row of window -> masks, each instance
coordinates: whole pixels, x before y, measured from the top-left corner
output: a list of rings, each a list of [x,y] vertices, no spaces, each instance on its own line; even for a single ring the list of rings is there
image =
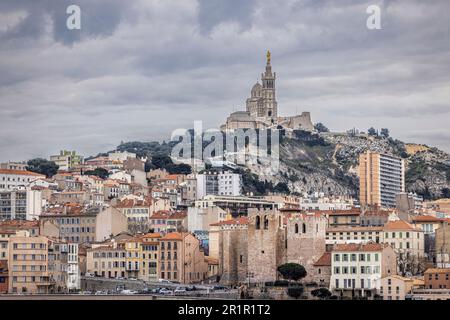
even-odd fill
[[[366,253],[356,254],[348,254],[346,253],[342,254],[337,253],[333,254],[333,259],[335,262],[344,261],[342,262],[351,261],[357,261],[357,257],[359,262],[360,261],[366,261],[370,262],[372,258],[371,258],[373,254],[373,261],[378,261],[379,259],[379,254],[377,253],[372,254],[370,253],[364,254]]]
[[[353,289],[357,288],[356,285],[356,279],[343,279],[343,280],[341,284],[340,279],[335,279],[335,287],[338,289]],[[360,283],[359,284],[361,289],[370,289],[372,288],[371,283],[371,279],[360,279]],[[342,284],[342,288],[340,285]]]
[[[355,266],[351,266],[349,267],[345,266],[343,267],[334,267],[333,270],[333,274],[357,274],[358,268]],[[370,267],[372,266],[360,266],[359,270],[360,274],[370,274],[374,273],[375,274],[379,274],[380,272],[380,267],[378,266]]]

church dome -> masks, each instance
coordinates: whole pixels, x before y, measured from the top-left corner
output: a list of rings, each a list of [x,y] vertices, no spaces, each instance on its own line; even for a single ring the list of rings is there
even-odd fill
[[[262,85],[258,82],[257,83],[256,82],[254,86],[253,86],[251,91],[253,92],[260,91],[262,89]]]
[[[258,81],[252,88],[251,92],[251,96],[252,98],[259,97],[261,96],[262,86]]]

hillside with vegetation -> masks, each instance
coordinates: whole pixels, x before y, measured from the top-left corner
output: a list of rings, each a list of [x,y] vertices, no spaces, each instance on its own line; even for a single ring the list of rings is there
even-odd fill
[[[244,192],[259,195],[269,192],[285,192],[296,193],[321,191],[327,194],[336,194],[357,196],[359,184],[357,173],[358,160],[359,154],[367,150],[394,155],[406,159],[406,191],[416,192],[426,199],[434,199],[442,197],[450,197],[450,158],[448,154],[436,148],[420,145],[408,144],[390,137],[387,129],[382,129],[381,135],[370,128],[368,134],[332,133],[322,129],[315,133],[298,130],[281,135],[280,156],[280,169],[278,175],[264,174],[264,167],[261,163],[245,166],[241,166],[235,170],[243,174]],[[182,164],[174,164],[170,158],[170,151],[177,142],[124,142],[116,148],[120,151],[127,151],[136,153],[139,157],[147,159],[146,170],[157,168],[164,168],[173,173],[187,173],[191,171],[189,166]]]

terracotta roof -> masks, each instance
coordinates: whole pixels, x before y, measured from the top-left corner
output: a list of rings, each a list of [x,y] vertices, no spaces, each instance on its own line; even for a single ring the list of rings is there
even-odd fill
[[[395,221],[389,221],[385,224],[383,229],[386,230],[420,230],[418,229],[417,229],[413,226],[407,222],[403,220],[397,220]]]
[[[382,251],[383,247],[383,245],[382,244],[374,243],[369,243],[365,244],[338,244],[334,246],[333,251],[350,251],[348,252],[355,251]]]
[[[166,234],[163,238],[162,236],[161,240],[182,240],[186,234],[187,233],[179,232],[173,232]]]
[[[425,271],[425,274],[430,273],[450,273],[450,268],[430,268]]]
[[[312,265],[317,266],[331,266],[331,252],[326,252]]]
[[[152,204],[146,200],[130,199],[125,199],[123,200],[119,200],[115,206],[114,204],[114,207],[118,208],[122,208],[141,207],[148,207]]]
[[[0,174],[4,174],[19,175],[26,175],[35,176],[44,177],[46,176],[38,173],[37,173],[25,170],[21,170],[5,169],[0,169]]]
[[[441,222],[444,220],[433,216],[427,215],[419,215],[421,216],[416,216],[411,219],[415,222]]]
[[[171,219],[184,219],[187,217],[187,213],[183,211],[157,211],[159,212],[155,212],[151,217],[150,215],[150,219],[160,219],[164,220]]]
[[[161,234],[159,233],[148,233],[140,235],[140,237],[145,238],[157,238],[161,237]]]
[[[28,228],[39,227],[39,221],[37,220],[32,221],[26,220],[7,220],[3,221],[0,221],[0,227],[9,227]]]
[[[378,232],[383,230],[383,227],[379,226],[359,226],[355,227],[330,227],[326,229],[326,232],[354,232],[369,231],[367,232],[373,231]]]
[[[240,217],[233,219],[222,221],[216,223],[210,224],[210,226],[214,226],[229,225],[247,225],[248,223],[248,218],[245,216],[240,216]]]

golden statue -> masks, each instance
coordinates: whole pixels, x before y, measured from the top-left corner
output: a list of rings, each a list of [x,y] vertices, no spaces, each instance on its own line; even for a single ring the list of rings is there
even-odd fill
[[[271,54],[269,50],[267,50],[266,59],[267,57],[267,64],[269,64],[271,59]]]

